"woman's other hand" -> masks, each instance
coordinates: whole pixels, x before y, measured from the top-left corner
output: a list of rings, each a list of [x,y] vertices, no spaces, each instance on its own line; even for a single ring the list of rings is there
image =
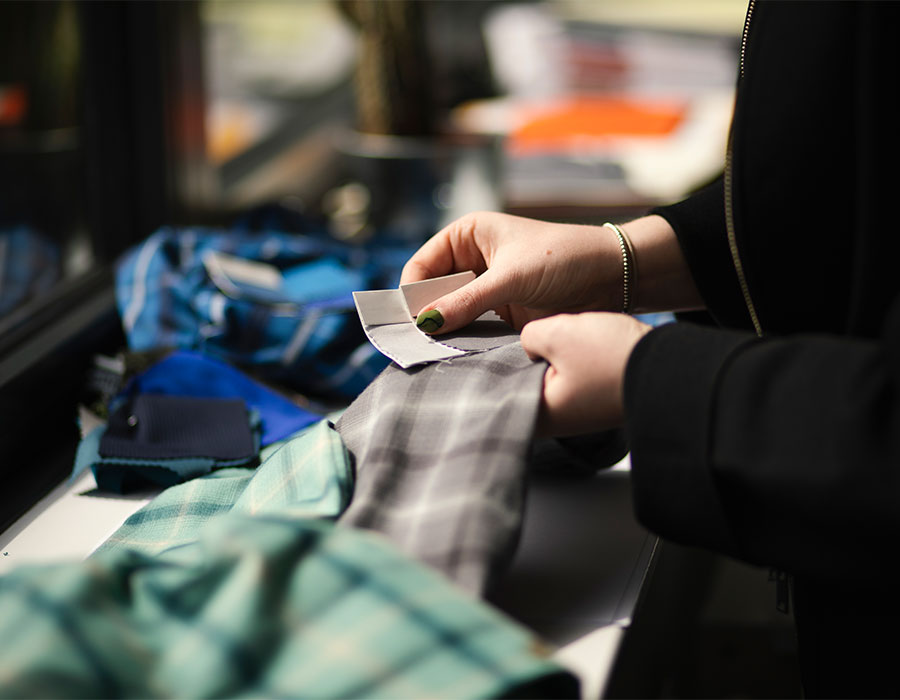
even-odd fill
[[[624,419],[624,376],[628,360],[635,345],[652,328],[630,316],[616,313],[583,313],[572,315],[559,315],[535,321],[525,326],[521,335],[522,346],[533,359],[544,358],[549,364],[544,381],[539,430],[542,434],[556,436],[583,434],[620,426]]]

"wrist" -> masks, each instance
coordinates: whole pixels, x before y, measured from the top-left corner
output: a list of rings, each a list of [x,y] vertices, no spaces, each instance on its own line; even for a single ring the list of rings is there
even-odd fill
[[[607,221],[602,225],[615,235],[622,260],[621,310],[625,314],[631,314],[634,306],[634,291],[637,287],[638,275],[635,252],[629,236],[621,226]]]
[[[639,313],[669,310],[703,309],[705,305],[696,288],[674,231],[666,219],[658,215],[649,215],[618,226],[631,244],[635,260],[634,266],[641,272],[633,277],[631,288],[631,311]]]

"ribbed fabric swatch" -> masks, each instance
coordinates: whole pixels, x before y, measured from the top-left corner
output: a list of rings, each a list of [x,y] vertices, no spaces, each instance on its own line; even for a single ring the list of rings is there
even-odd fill
[[[177,397],[158,395],[137,395],[114,410],[110,417],[107,429],[99,443],[99,455],[105,458],[148,459],[172,459],[203,456],[219,460],[229,460],[252,457],[257,451],[248,425],[247,408],[242,400]]]

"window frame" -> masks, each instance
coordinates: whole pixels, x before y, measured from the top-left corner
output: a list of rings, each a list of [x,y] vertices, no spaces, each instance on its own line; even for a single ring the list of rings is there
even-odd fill
[[[22,305],[0,321],[0,470],[5,488],[0,491],[0,530],[4,530],[71,473],[79,436],[77,411],[84,394],[84,381],[96,353],[115,353],[126,345],[113,298],[115,258],[163,224],[183,217],[202,197],[203,113],[195,105],[203,97],[198,1],[171,3],[157,0],[137,3],[77,2],[81,60],[83,181],[72,185],[83,190],[86,232],[92,244],[94,260],[90,271],[61,281],[46,294]]]

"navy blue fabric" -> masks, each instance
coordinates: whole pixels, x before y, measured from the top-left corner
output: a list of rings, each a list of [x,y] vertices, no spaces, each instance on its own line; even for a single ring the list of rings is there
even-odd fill
[[[251,460],[257,451],[249,425],[247,409],[243,401],[235,399],[215,399],[153,395],[138,395],[124,402],[110,414],[107,428],[99,444],[99,455],[104,458],[123,458],[137,460],[177,459],[199,457],[207,457],[217,460]]]
[[[158,394],[174,396],[188,396],[208,398],[239,398],[244,400],[248,407],[257,411],[261,421],[261,447],[281,440],[320,419],[318,415],[304,409],[225,363],[192,351],[177,351],[160,361],[132,379],[125,391],[126,395],[145,394]]]

